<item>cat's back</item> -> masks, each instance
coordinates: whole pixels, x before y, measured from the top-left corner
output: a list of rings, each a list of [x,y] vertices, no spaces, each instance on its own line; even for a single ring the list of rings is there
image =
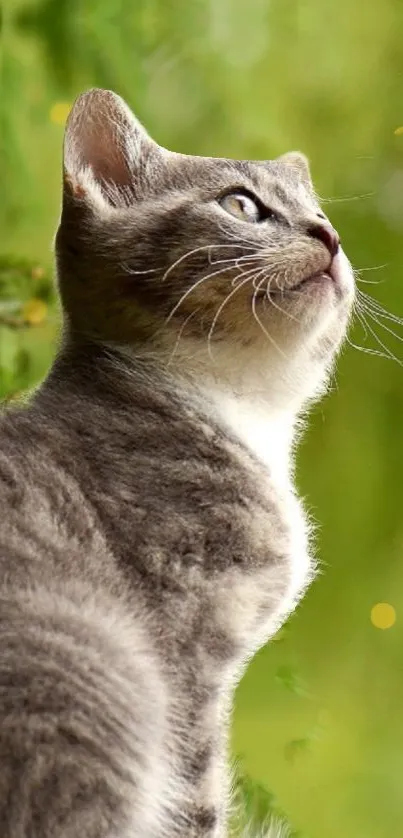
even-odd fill
[[[145,836],[154,834],[160,819],[167,819],[166,763],[164,745],[168,735],[167,710],[168,698],[160,660],[153,646],[140,594],[128,609],[124,583],[82,485],[84,463],[78,464],[78,453],[50,410],[43,407],[39,398],[29,405],[4,411],[0,418],[0,629],[2,640],[0,655],[0,832],[3,838],[23,838],[30,833],[50,838],[58,828],[63,835],[96,838],[114,833],[124,836],[135,820]]]
[[[0,416],[0,501],[2,512],[2,524],[0,532],[0,562],[7,571],[8,582],[21,576],[21,584],[28,584],[30,577],[36,585],[43,576],[51,586],[51,577],[70,573],[82,553],[98,540],[98,551],[100,547],[99,526],[82,489],[72,442],[56,420],[57,404],[55,414],[41,406],[40,401],[34,400],[27,405],[4,410]],[[76,579],[81,567],[81,562],[75,571]],[[69,558],[65,555],[68,546]]]

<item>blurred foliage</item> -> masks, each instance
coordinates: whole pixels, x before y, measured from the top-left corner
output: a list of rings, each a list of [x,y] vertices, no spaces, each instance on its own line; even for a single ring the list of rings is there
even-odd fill
[[[338,0],[194,0],[7,0],[2,13],[2,61],[0,105],[0,397],[11,397],[35,385],[45,373],[54,351],[58,317],[52,285],[51,242],[59,213],[62,135],[65,116],[76,94],[93,85],[111,87],[124,96],[159,142],[182,152],[263,159],[299,147],[311,157],[314,180],[353,264],[361,270],[362,287],[394,314],[403,314],[403,46],[403,5],[401,0]],[[315,409],[298,459],[298,480],[308,508],[321,525],[316,537],[323,570],[279,641],[259,653],[238,690],[234,729],[234,751],[244,753],[245,772],[273,790],[292,821],[307,838],[380,838],[403,835],[403,725],[400,717],[403,698],[403,447],[402,443],[403,379],[400,324],[375,314],[364,332],[358,320],[349,340],[365,349],[380,349],[372,330],[398,361],[372,357],[349,346],[343,353],[332,395]],[[370,622],[375,603],[392,603],[398,616],[395,625],[384,632]]]
[[[9,400],[14,398],[31,385],[32,376],[31,352],[27,346],[26,336],[27,330],[55,320],[49,314],[49,304],[52,305],[53,289],[48,275],[43,268],[16,257],[0,255],[0,398]]]

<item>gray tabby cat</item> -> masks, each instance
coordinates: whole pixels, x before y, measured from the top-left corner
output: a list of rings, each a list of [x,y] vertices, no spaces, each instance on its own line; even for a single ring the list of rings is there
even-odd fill
[[[308,550],[308,525],[292,485],[291,455],[297,420],[309,403],[323,392],[347,326],[354,295],[353,275],[335,232],[319,208],[304,156],[292,153],[269,163],[188,157],[162,149],[149,137],[119,96],[94,89],[77,100],[69,120],[65,140],[63,209],[55,246],[64,325],[62,344],[48,377],[25,406],[3,412],[0,422],[0,625],[0,836],[11,838],[225,838],[228,805],[227,729],[233,691],[247,662],[293,610],[315,572]]]

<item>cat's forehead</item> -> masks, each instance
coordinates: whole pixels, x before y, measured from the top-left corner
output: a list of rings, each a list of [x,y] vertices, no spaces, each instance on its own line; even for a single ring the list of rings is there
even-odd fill
[[[165,157],[164,164],[160,169],[161,184],[170,189],[197,189],[213,192],[234,188],[244,188],[256,193],[262,201],[275,203],[291,209],[302,204],[311,207],[315,202],[315,197],[302,181],[295,169],[279,160],[253,161],[224,158],[201,157],[168,152]]]

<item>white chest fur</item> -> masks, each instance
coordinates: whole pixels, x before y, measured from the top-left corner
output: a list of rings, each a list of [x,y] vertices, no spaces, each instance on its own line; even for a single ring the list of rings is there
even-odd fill
[[[205,389],[205,394],[215,412],[236,438],[267,468],[268,479],[281,500],[281,509],[282,517],[290,536],[290,556],[291,570],[290,581],[285,595],[279,603],[271,622],[274,631],[294,609],[314,574],[314,563],[308,553],[309,527],[306,516],[293,488],[291,462],[293,427],[292,416],[282,413],[272,412],[267,402],[238,396],[229,391],[211,386]]]
[[[285,414],[272,414],[267,404],[220,390],[210,389],[207,395],[212,402],[220,418],[240,441],[268,468],[275,483],[284,490],[290,487],[290,456],[292,441],[292,423],[290,417]]]

